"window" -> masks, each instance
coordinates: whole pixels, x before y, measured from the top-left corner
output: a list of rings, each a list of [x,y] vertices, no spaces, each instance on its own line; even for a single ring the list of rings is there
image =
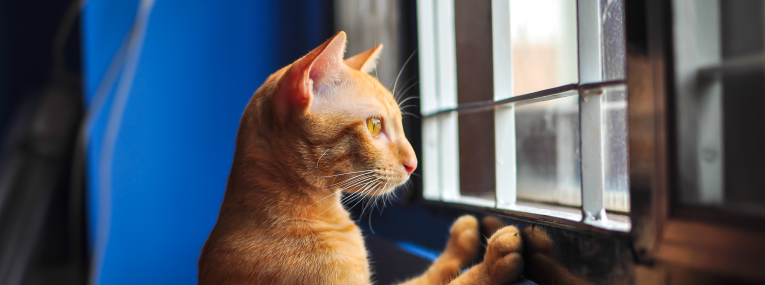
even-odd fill
[[[507,0],[465,1],[417,0],[419,47],[421,112],[423,116],[423,196],[428,200],[471,205],[525,216],[553,218],[575,224],[584,224],[615,231],[629,231],[629,204],[627,142],[627,98],[625,78],[624,0],[605,1],[595,0]]]
[[[762,1],[736,0],[657,0],[503,1],[431,0],[405,3],[398,19],[412,21],[403,25],[398,63],[403,64],[417,47],[420,93],[404,88],[421,96],[421,121],[404,119],[408,137],[421,157],[423,194],[428,203],[410,196],[388,207],[383,215],[373,215],[359,226],[414,252],[422,252],[420,246],[435,252],[443,249],[444,234],[456,217],[467,213],[477,216],[496,215],[506,223],[518,225],[526,242],[524,277],[538,284],[588,283],[607,284],[692,284],[701,283],[731,284],[763,282],[765,258],[762,205],[759,176],[765,169],[765,133],[762,55],[765,50],[765,6]],[[377,256],[390,256],[390,247],[377,246]],[[399,87],[410,78],[405,67]],[[375,242],[370,237],[368,244],[375,259]],[[554,244],[536,249],[533,244]],[[384,19],[370,15],[359,19]],[[402,273],[400,262],[393,272]],[[410,35],[416,26],[418,37]],[[407,12],[417,10],[416,18]],[[417,46],[409,41],[419,38]]]
[[[675,67],[675,86],[677,102],[677,113],[682,116],[678,122],[679,134],[677,143],[679,168],[681,180],[678,201],[685,206],[699,206],[752,216],[765,217],[765,192],[759,182],[765,170],[765,99],[763,60],[765,56],[765,27],[763,23],[765,2],[759,1],[677,0],[673,2],[675,29],[674,45],[676,62]]]

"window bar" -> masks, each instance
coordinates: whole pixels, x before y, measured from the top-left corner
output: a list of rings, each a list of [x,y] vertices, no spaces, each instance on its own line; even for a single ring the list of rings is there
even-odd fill
[[[516,192],[517,185],[515,131],[515,104],[507,104],[494,107],[495,118],[496,190],[495,189],[497,207],[501,208],[514,205],[517,199]],[[512,97],[513,93],[512,66],[512,59],[510,21],[510,3],[506,0],[492,0],[492,31],[494,102]]]
[[[437,85],[435,36],[436,32],[435,21],[435,6],[433,0],[417,0],[417,9],[418,33],[420,81],[419,85],[420,91],[421,113],[425,114],[437,111],[438,107]],[[440,169],[439,125],[439,117],[424,117],[423,122],[423,164],[423,198],[435,200],[441,200]]]
[[[438,109],[454,108],[457,104],[457,97],[455,21],[454,0],[435,0],[436,43],[437,59],[436,65],[437,81],[437,93],[439,97]],[[441,197],[442,201],[460,201],[459,160],[459,149],[458,116],[457,112],[447,112],[438,116],[439,120],[440,179]]]
[[[496,107],[495,112],[495,138],[496,188],[495,193],[497,206],[502,207],[515,204],[517,199],[516,141],[515,132],[515,106],[510,104]]]
[[[418,43],[419,49],[418,53],[420,74],[419,78],[421,114],[426,114],[434,112],[438,110],[438,96],[436,91],[437,87],[436,59],[435,34],[436,30],[435,25],[435,9],[433,0],[417,0]]]
[[[423,146],[422,150],[423,152],[422,156],[424,160],[422,164],[423,166],[423,197],[430,200],[441,200],[440,171],[439,132],[439,117],[427,117],[423,118],[422,135]]]
[[[458,120],[456,112],[450,112],[438,116],[440,124],[439,127],[440,143],[439,147],[441,154],[439,159],[440,175],[441,198],[444,201],[458,202],[460,200],[459,159],[459,149]]]
[[[624,86],[627,82],[623,80],[614,80],[612,81],[597,82],[582,84],[569,84],[551,88],[521,95],[517,95],[504,99],[496,101],[485,101],[462,104],[456,107],[451,108],[447,108],[429,113],[423,113],[423,117],[429,117],[451,112],[455,111],[462,114],[491,110],[498,106],[505,105],[512,103],[517,103],[514,105],[521,105],[550,100],[564,97],[576,95],[576,91],[604,88],[609,87]]]
[[[719,76],[730,74],[744,74],[765,69],[765,54],[756,54],[758,55],[746,56],[726,60],[718,64],[713,64],[708,66],[700,67],[698,71],[699,80],[713,80],[718,79]]]
[[[512,58],[511,27],[510,14],[510,1],[504,0],[492,0],[492,38],[494,86],[494,102],[514,96],[513,95]]]
[[[455,33],[455,7],[454,0],[435,0],[436,18],[436,41],[437,59],[436,66],[439,103],[438,108],[441,110],[449,108],[453,108],[457,106],[456,46]]]
[[[579,105],[581,145],[582,204],[583,218],[585,222],[596,223],[606,222],[604,199],[605,172],[604,167],[604,144],[602,126],[604,125],[602,116],[603,94],[602,88],[581,91]],[[577,0],[578,42],[579,66],[579,83],[585,83],[602,81],[602,60],[600,0]]]

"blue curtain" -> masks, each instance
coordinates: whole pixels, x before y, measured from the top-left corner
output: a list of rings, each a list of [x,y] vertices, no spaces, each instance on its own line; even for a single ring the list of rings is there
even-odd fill
[[[331,1],[183,1],[89,0],[83,8],[83,50],[87,113],[88,224],[90,252],[93,258],[93,284],[196,284],[196,265],[200,250],[215,221],[225,188],[234,148],[234,141],[239,119],[249,98],[270,73],[300,57],[332,35]]]

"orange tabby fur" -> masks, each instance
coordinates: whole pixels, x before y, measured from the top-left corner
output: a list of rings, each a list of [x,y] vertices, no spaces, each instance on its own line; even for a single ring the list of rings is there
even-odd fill
[[[417,163],[413,150],[403,133],[400,109],[391,93],[367,72],[373,70],[382,45],[343,61],[346,39],[345,32],[340,32],[332,38],[302,58],[271,75],[250,100],[241,119],[236,141],[236,149],[225,195],[216,224],[202,250],[199,262],[199,284],[370,284],[371,273],[361,232],[340,202],[340,189],[351,195],[385,195],[408,180]],[[444,252],[423,275],[404,284],[496,284],[515,280],[523,269],[523,261],[520,254],[522,244],[516,227],[504,227],[490,238],[485,260],[457,278],[459,270],[469,264],[480,248],[478,223],[474,217],[466,216],[457,220],[451,230],[451,237]],[[380,135],[372,137],[364,121],[371,117],[380,117],[383,123]]]

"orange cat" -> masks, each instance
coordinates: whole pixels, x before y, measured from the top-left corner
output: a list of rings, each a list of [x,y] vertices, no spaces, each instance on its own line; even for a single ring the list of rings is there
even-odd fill
[[[236,149],[225,195],[216,224],[202,250],[198,267],[200,284],[369,284],[371,275],[363,239],[360,231],[341,204],[340,190],[353,195],[384,195],[407,181],[418,164],[415,155],[403,132],[401,112],[392,94],[373,77],[366,73],[373,70],[382,45],[343,61],[346,42],[346,33],[340,32],[332,38],[302,58],[271,75],[252,97],[242,117],[236,141]],[[451,230],[451,238],[444,252],[423,275],[404,284],[503,284],[517,278],[522,270],[521,241],[516,227],[504,227],[490,238],[484,261],[457,278],[459,270],[468,265],[478,252],[480,246],[477,220],[470,215],[457,220]]]

